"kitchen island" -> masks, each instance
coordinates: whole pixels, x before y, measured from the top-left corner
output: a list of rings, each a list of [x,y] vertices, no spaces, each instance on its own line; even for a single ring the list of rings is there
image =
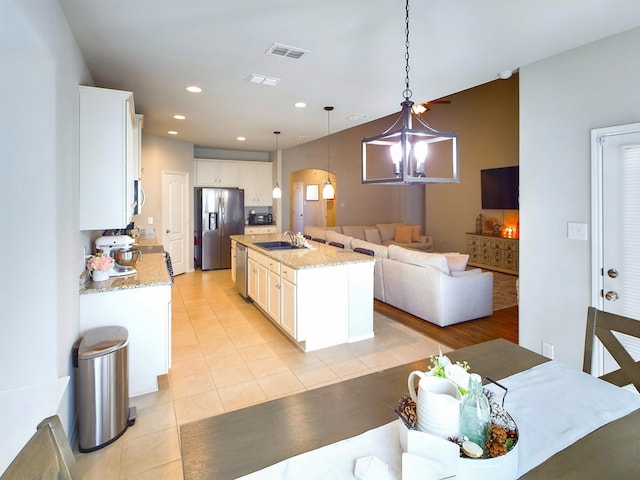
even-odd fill
[[[158,390],[157,376],[168,373],[171,363],[171,279],[163,253],[143,253],[143,258],[135,267],[136,273],[130,276],[112,277],[102,282],[93,282],[86,271],[80,275],[80,335],[88,329],[113,325],[127,328],[129,335],[129,395],[134,396]]]
[[[247,247],[247,294],[265,315],[303,350],[308,352],[335,345],[354,342],[373,337],[373,280],[374,258],[348,250],[310,241],[311,248],[284,250],[270,250],[260,247],[257,243],[287,240],[282,234],[266,234],[262,235],[232,235],[232,251],[238,243]]]

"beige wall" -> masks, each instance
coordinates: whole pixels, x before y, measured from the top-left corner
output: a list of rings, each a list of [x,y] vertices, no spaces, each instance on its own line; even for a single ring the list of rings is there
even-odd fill
[[[162,245],[163,239],[162,196],[162,183],[163,171],[170,172],[184,172],[189,174],[189,198],[188,202],[189,212],[189,225],[193,226],[193,194],[194,146],[190,143],[161,137],[149,134],[145,134],[143,129],[142,146],[142,162],[143,172],[141,177],[146,199],[141,215],[134,216],[133,220],[136,226],[142,229],[155,229],[158,243]],[[187,240],[189,246],[188,259],[193,258],[193,243],[190,231]],[[188,271],[193,271],[193,262],[188,262]],[[149,217],[153,217],[153,225],[148,224]]]
[[[496,219],[502,224],[517,224],[518,211],[481,211],[480,169],[519,165],[519,98],[518,75],[514,75],[511,79],[494,81],[447,97],[451,104],[435,105],[426,115],[426,121],[439,130],[455,130],[458,135],[460,174],[460,184],[435,184],[426,186],[426,231],[434,237],[435,249],[439,251],[457,251],[466,252],[465,233],[475,231],[475,219],[479,213]]]
[[[335,204],[337,225],[356,224],[372,224],[380,222],[402,221],[423,227],[423,231],[434,236],[437,251],[466,251],[464,232],[474,231],[476,216],[481,212],[480,169],[518,164],[518,75],[508,80],[499,80],[447,97],[451,104],[435,104],[422,118],[434,128],[445,131],[455,130],[458,134],[460,169],[460,184],[421,185],[362,185],[361,180],[361,139],[385,131],[396,120],[397,114],[331,135],[331,172],[336,175],[337,191]],[[326,137],[283,151],[283,192],[290,192],[290,175],[302,169],[326,169],[327,163]],[[517,216],[517,212],[482,212],[501,221]],[[282,198],[283,212],[289,212],[289,195]],[[316,224],[315,217],[304,224]]]

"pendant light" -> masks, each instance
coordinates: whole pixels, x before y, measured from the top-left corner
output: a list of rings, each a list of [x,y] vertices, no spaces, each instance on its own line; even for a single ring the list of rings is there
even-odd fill
[[[272,198],[277,199],[281,198],[282,196],[282,192],[280,187],[279,186],[277,179],[276,178],[276,183],[274,188],[273,189],[272,194]],[[279,131],[274,131],[275,136],[276,140],[276,147],[275,151],[276,155],[276,163],[277,165],[278,151],[278,137],[281,132]]]
[[[335,108],[332,106],[325,106],[324,109],[327,113],[327,161],[328,165],[327,172],[327,179],[325,184],[323,188],[323,194],[322,192],[323,199],[332,200],[335,198],[335,191],[330,179],[330,116],[330,112]]]
[[[457,144],[457,136],[455,132],[441,132],[434,129],[421,120],[412,110],[414,103],[410,100],[412,93],[409,83],[409,0],[406,0],[405,15],[405,88],[403,92],[404,100],[401,104],[402,109],[399,116],[391,127],[382,133],[362,140],[362,183],[393,184],[426,183],[459,183]],[[427,176],[428,171],[432,171],[439,176]],[[417,129],[413,124],[414,119],[417,123]],[[427,162],[428,153],[430,157]]]

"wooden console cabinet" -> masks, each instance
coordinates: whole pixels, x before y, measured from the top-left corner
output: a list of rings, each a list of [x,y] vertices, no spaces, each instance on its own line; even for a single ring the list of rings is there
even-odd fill
[[[514,238],[508,238],[497,236],[467,233],[467,248],[469,255],[468,265],[474,266],[511,274],[518,275],[519,240]]]

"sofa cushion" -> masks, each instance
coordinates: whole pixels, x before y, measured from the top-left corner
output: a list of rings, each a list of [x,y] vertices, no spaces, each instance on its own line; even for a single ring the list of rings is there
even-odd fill
[[[347,250],[352,248],[351,242],[352,244],[353,237],[349,236],[336,232],[332,230],[327,230],[325,237],[327,243],[332,242],[336,242],[342,244]]]
[[[380,245],[357,239],[353,239],[351,242],[351,248],[355,249],[356,248],[363,248],[368,249],[374,251],[375,256],[384,258],[388,258],[388,247]]]
[[[378,229],[379,228],[369,228],[364,230],[365,236],[365,240],[368,242],[375,244],[381,244],[381,240],[380,233]]]
[[[390,241],[394,239],[395,235],[395,230],[397,225],[402,225],[402,223],[388,223],[386,224],[375,224],[376,228],[379,230],[381,241],[382,243]]]
[[[415,242],[419,242],[420,240],[420,233],[421,227],[419,226],[411,226],[412,232],[411,237],[411,241]]]
[[[394,241],[400,243],[412,243],[412,226],[398,225],[395,230]]]
[[[388,248],[389,259],[396,260],[405,263],[426,267],[432,267],[450,276],[450,272],[446,257],[442,254],[437,254],[407,249],[394,245],[390,245]]]
[[[365,233],[365,229],[372,228],[368,226],[342,226],[342,234],[350,236],[356,239],[366,240]]]
[[[456,252],[448,252],[443,254],[446,258],[450,272],[459,271],[465,271],[467,263],[469,258],[469,254],[463,254]]]

